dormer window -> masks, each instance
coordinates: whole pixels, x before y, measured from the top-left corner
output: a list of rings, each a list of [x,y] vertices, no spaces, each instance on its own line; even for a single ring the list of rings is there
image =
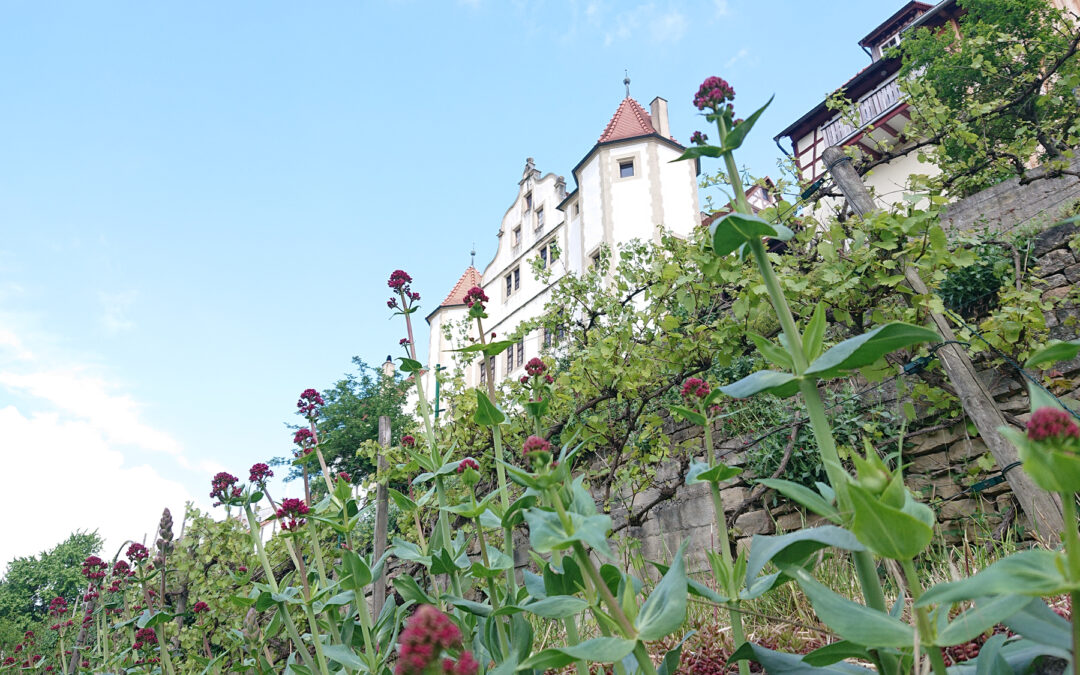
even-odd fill
[[[536,214],[536,223],[535,230],[543,230],[545,223],[545,212],[542,207],[537,209]]]
[[[619,174],[620,178],[629,178],[635,175],[634,161],[630,159],[619,161]]]
[[[532,210],[533,202],[532,192],[525,194],[525,205],[526,211]]]

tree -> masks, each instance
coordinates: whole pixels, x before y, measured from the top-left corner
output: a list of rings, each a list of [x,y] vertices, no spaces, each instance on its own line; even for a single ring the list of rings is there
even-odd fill
[[[901,147],[862,167],[862,172],[912,150],[924,153],[943,171],[935,183],[955,195],[966,196],[1015,175],[1025,183],[1044,176],[1080,175],[1069,163],[1080,140],[1080,59],[1077,55],[1080,33],[1077,28],[1078,17],[1053,7],[1047,0],[958,0],[965,13],[959,18],[959,34],[947,26],[942,30],[918,29],[898,48],[903,59],[902,84],[910,98],[913,121],[906,134],[917,143]],[[1032,159],[1044,165],[1044,170],[1033,170]]]
[[[392,442],[396,443],[413,427],[414,419],[404,409],[411,381],[400,377],[389,380],[377,369],[370,366],[358,355],[351,359],[358,372],[347,374],[330,388],[322,392],[325,403],[316,422],[320,447],[329,469],[333,472],[348,472],[352,483],[357,483],[375,472],[375,464],[368,453],[357,454],[364,444],[377,441],[379,417],[384,415],[390,417]],[[290,473],[289,481],[299,476],[299,469],[294,467]],[[320,470],[318,464],[309,464],[309,471],[317,474]],[[316,489],[320,482],[312,482]]]
[[[63,597],[72,606],[82,594],[86,583],[82,575],[82,564],[86,557],[100,553],[103,541],[96,531],[88,533],[80,531],[71,534],[67,539],[53,548],[34,556],[17,558],[9,563],[4,577],[0,584],[0,645],[15,643],[21,640],[25,631],[32,630],[40,634],[50,601],[56,597]]]

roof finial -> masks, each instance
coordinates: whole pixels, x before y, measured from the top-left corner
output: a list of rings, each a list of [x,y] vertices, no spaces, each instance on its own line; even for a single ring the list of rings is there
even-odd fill
[[[475,257],[476,253],[475,246],[475,242],[474,242],[470,251],[471,260],[470,263],[470,267],[474,267],[475,265]]]
[[[630,98],[630,83],[631,81],[628,75],[628,71],[624,68],[624,78],[623,82],[626,88],[626,98]]]

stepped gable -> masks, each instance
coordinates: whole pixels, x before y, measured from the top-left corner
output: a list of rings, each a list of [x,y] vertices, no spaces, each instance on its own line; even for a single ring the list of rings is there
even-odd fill
[[[446,298],[440,305],[440,307],[446,307],[460,305],[464,305],[464,297],[468,290],[475,286],[481,286],[482,278],[481,274],[474,266],[469,266],[462,275]]]
[[[627,97],[621,103],[599,138],[598,143],[602,143],[658,133],[652,123],[650,114],[634,99]]]

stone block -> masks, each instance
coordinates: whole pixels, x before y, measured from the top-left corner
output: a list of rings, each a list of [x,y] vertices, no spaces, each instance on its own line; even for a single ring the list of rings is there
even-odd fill
[[[1074,289],[1068,285],[1062,285],[1062,286],[1050,289],[1044,292],[1040,298],[1045,301],[1052,299],[1065,299]]]
[[[914,447],[905,451],[905,456],[915,456],[925,454],[942,448],[962,437],[963,431],[963,425],[958,425],[950,429],[940,430],[933,433],[915,437]]]
[[[950,460],[957,461],[969,459],[980,456],[988,451],[987,445],[980,439],[976,438],[974,439],[965,439],[950,445],[947,452]]]
[[[740,516],[735,520],[734,528],[739,535],[748,536],[756,534],[770,534],[773,530],[773,522],[771,516],[768,511],[762,510],[746,512]]]
[[[1073,223],[1065,223],[1045,230],[1036,235],[1033,241],[1032,254],[1037,258],[1045,255],[1054,249],[1062,248],[1067,245],[1072,237],[1080,231],[1080,225]]]
[[[652,513],[655,514],[655,519],[658,523],[660,528],[663,533],[675,532],[683,528],[680,515],[680,509],[678,504],[671,502],[659,505],[653,509]]]
[[[1059,273],[1067,267],[1073,265],[1076,261],[1071,251],[1066,248],[1057,248],[1040,257],[1036,258],[1035,262],[1039,271],[1039,275],[1045,278],[1050,275]]]
[[[725,511],[731,511],[737,507],[749,496],[750,490],[745,487],[732,487],[721,490],[721,497],[724,505]]]
[[[923,496],[925,500],[944,498],[949,498],[959,494],[961,487],[956,484],[950,476],[931,477],[924,475],[909,474],[905,482],[913,492]]]
[[[977,502],[973,499],[957,499],[943,503],[937,518],[942,521],[953,520],[970,516],[977,512]]]
[[[919,456],[914,460],[908,470],[909,474],[914,475],[934,475],[946,471],[950,468],[951,463],[945,451],[940,451],[935,453]]]
[[[776,532],[792,532],[803,529],[817,526],[826,522],[824,518],[815,514],[797,511],[783,515],[776,519]]]
[[[706,497],[694,499],[689,499],[681,503],[679,508],[681,521],[684,527],[702,527],[711,526],[716,522],[715,511],[710,499]]]
[[[1075,284],[1080,281],[1080,263],[1079,263],[1066,267],[1063,271],[1065,277],[1070,284]]]

